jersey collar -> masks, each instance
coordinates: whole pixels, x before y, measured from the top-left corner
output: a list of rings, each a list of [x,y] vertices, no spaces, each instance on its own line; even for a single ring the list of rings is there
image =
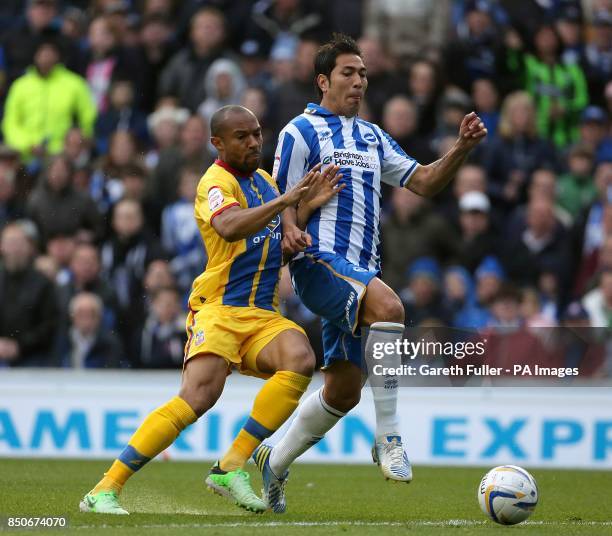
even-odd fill
[[[233,175],[234,177],[239,178],[247,178],[250,176],[245,175],[239,171],[235,169],[225,162],[220,159],[216,159],[214,163],[220,167],[221,167]]]
[[[303,113],[314,115],[327,116],[331,116],[336,115],[327,109],[317,104],[313,103],[309,103]]]

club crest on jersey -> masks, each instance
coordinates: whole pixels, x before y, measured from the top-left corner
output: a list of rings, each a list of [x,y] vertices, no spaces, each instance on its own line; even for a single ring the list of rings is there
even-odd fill
[[[205,340],[205,335],[203,330],[199,330],[195,335],[195,337],[194,342],[196,346],[201,345]]]
[[[208,192],[208,202],[210,211],[213,212],[217,209],[222,205],[224,201],[224,197],[220,189],[216,186],[211,188]]]
[[[373,142],[377,141],[376,140],[376,136],[372,133],[368,133],[363,136],[363,137],[366,141]]]
[[[266,227],[273,233],[279,226],[281,222],[281,220],[280,215],[276,215],[274,219],[268,223]]]

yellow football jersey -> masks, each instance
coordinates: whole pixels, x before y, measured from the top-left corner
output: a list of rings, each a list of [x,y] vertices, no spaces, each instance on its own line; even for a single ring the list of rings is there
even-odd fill
[[[268,173],[260,169],[248,176],[243,176],[218,159],[206,172],[198,184],[195,206],[195,215],[208,255],[208,261],[204,272],[194,280],[189,301],[190,307],[195,312],[205,303],[244,307],[253,306],[278,312],[278,290],[279,272],[282,264],[280,215],[276,216],[264,229],[245,239],[234,242],[227,242],[216,232],[211,223],[214,218],[228,208],[239,205],[242,209],[257,207],[279,196],[274,182]]]

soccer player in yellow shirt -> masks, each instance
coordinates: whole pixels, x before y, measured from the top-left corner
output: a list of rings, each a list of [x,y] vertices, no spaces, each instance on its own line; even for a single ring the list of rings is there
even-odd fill
[[[80,509],[85,512],[128,514],[119,504],[118,497],[128,478],[173,443],[181,431],[194,422],[215,404],[222,392],[230,368],[267,380],[255,399],[249,418],[228,451],[212,468],[206,480],[209,488],[236,501],[240,506],[255,512],[265,511],[267,505],[253,491],[243,466],[259,444],[281,426],[293,412],[310,381],[315,364],[315,357],[304,331],[295,323],[281,316],[278,309],[278,282],[282,262],[280,214],[287,207],[301,204],[310,208],[321,205],[342,189],[338,167],[330,166],[322,174],[316,166],[295,187],[280,196],[271,177],[258,167],[261,159],[262,135],[258,121],[249,110],[240,106],[226,106],[217,111],[211,119],[211,139],[220,157],[206,172],[199,183],[195,203],[195,214],[209,258],[205,271],[194,281],[189,301],[188,334],[181,388],[177,396],[148,415],[102,479],[81,501]]]

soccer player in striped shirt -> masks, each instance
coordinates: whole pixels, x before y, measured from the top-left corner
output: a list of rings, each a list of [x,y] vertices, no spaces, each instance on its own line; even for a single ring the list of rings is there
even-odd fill
[[[401,300],[380,278],[379,229],[381,181],[396,187],[405,187],[422,196],[433,196],[446,186],[470,152],[486,135],[486,129],[474,111],[463,118],[456,143],[448,153],[432,164],[421,165],[407,155],[389,135],[376,125],[360,119],[357,115],[367,87],[367,74],[358,45],[349,37],[336,34],[331,41],[320,48],[315,59],[316,84],[321,100],[319,105],[310,103],[303,113],[291,121],[280,133],[273,173],[281,192],[296,184],[306,170],[318,163],[340,166],[344,188],[325,205],[309,211],[288,209],[283,214],[284,245],[289,251],[298,252],[289,265],[296,292],[309,309],[323,318],[324,386],[304,401],[287,433],[273,449],[264,444],[255,451],[254,458],[264,476],[264,496],[273,508],[275,502],[285,504],[284,483],[289,465],[316,442],[359,402],[363,376],[360,327],[370,327],[366,347],[366,362],[371,358],[374,345],[398,340],[404,331],[404,310]],[[397,376],[389,375],[372,382],[377,424],[373,457],[387,479],[410,482],[412,470],[402,445],[397,414]],[[388,355],[383,366],[400,367],[401,355]]]

